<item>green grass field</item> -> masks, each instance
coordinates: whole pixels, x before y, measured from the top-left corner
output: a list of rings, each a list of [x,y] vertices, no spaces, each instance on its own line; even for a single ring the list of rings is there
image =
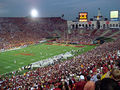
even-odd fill
[[[64,53],[65,53],[72,50],[77,50],[81,48],[77,47],[65,46],[52,45],[41,44],[37,45],[32,45],[25,48],[20,49],[16,50],[8,51],[0,53],[0,74],[2,74],[17,70],[23,66],[25,66],[34,62],[49,58],[54,56],[57,55]],[[85,52],[94,48],[96,46],[89,46],[85,45],[87,46],[83,47],[84,51]],[[80,52],[78,53],[80,54],[84,52],[82,51]]]

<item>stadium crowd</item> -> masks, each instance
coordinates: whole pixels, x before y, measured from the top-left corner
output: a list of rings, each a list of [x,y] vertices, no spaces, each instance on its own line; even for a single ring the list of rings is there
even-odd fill
[[[67,21],[58,17],[40,18],[36,19],[38,20],[33,20],[30,18],[19,18],[15,17],[17,18],[0,18],[0,49],[7,49],[15,47],[17,47],[25,45],[33,44],[39,41],[44,38],[51,37],[63,37],[59,40],[62,41],[66,41],[75,42],[77,41],[84,44],[84,43],[89,44],[96,38],[101,36],[112,37],[119,40],[120,32],[119,30],[88,30],[84,29],[76,30],[68,30],[67,32]],[[104,35],[102,34],[107,33]]]
[[[24,18],[0,18],[0,49],[6,49],[4,50],[11,48],[17,47],[25,45],[33,44],[37,42],[42,40],[44,38],[49,37],[56,36],[57,32],[56,34],[57,31],[62,32],[64,32],[64,30],[67,30],[67,21],[62,19],[59,17],[40,18],[37,18],[37,20],[32,20],[31,18],[27,18],[28,17]]]
[[[58,63],[58,62],[53,65],[51,65],[44,67],[38,68],[35,70],[31,70],[28,72],[24,73],[24,75],[14,75],[10,78],[3,75],[0,76],[0,90],[120,90],[120,58],[118,54],[118,50],[120,50],[120,40],[118,37],[117,40],[112,42],[106,43],[103,44],[99,46],[92,50],[77,56],[70,60],[63,61]],[[70,42],[78,41],[78,42],[90,44],[96,36],[99,36],[106,31],[103,30],[101,31],[95,30],[91,31],[86,30],[76,31],[70,32],[68,36],[67,36],[65,31],[67,27],[67,23],[66,21],[61,19],[62,18],[51,18],[43,19],[42,22],[34,22],[29,21],[29,19],[26,20],[25,18],[21,19],[11,18],[6,19],[2,18],[1,20],[0,18],[0,49],[6,49],[19,46],[31,44],[41,40],[43,38],[53,36],[53,34],[58,33],[56,34],[60,33],[62,38],[59,40],[64,40],[69,38]],[[107,36],[113,32],[115,31],[111,31],[109,32],[112,32],[105,36]],[[116,30],[115,33],[118,32]],[[82,33],[77,33],[80,32]],[[83,50],[85,49],[80,49]]]
[[[105,43],[99,46],[92,50],[77,56],[70,60],[65,61],[51,65],[46,67],[38,68],[35,70],[31,70],[28,72],[24,73],[24,75],[20,75],[14,76],[13,74],[12,78],[4,77],[6,78],[0,78],[0,86],[1,90],[9,90],[11,89],[16,90],[20,89],[18,90],[120,90],[120,62],[119,60],[120,58],[118,54],[118,50],[120,49],[120,40],[116,40],[118,41],[108,42],[110,43]]]
[[[112,38],[116,40],[119,39],[120,39],[119,34],[120,36],[119,32],[120,34],[120,31],[118,30],[100,30],[94,29],[94,30],[80,29],[77,29],[73,30],[68,30],[68,32],[63,34],[63,36],[56,41],[59,42],[65,42],[63,41],[67,42],[65,41],[69,42],[76,43],[76,42],[80,44],[92,44],[94,40],[95,40],[100,37],[108,38]]]

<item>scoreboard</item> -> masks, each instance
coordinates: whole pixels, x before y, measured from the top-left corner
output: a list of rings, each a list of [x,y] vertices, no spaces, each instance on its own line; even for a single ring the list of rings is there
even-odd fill
[[[118,21],[119,19],[119,11],[110,11],[110,17],[111,21]]]
[[[88,20],[88,13],[86,12],[80,12],[79,15],[79,21],[82,22],[87,22]]]

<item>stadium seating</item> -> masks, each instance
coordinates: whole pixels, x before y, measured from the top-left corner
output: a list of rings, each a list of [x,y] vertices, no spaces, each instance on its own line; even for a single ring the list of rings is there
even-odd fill
[[[116,65],[117,60],[120,60],[120,58],[117,53],[120,48],[120,32],[116,30],[107,31],[103,30],[73,30],[69,33],[67,33],[67,24],[66,20],[64,20],[58,17],[54,17],[52,18],[38,18],[38,21],[33,21],[32,22],[30,18],[0,18],[0,49],[6,49],[19,46],[33,44],[38,41],[42,40],[44,38],[49,37],[53,37],[53,33],[54,35],[58,30],[60,36],[62,37],[57,40],[57,42],[65,41],[76,42],[77,42],[81,44],[91,44],[92,41],[98,37],[102,35],[107,37],[111,36],[114,33],[118,33],[115,35],[111,37],[117,37],[117,40],[110,42],[106,42],[102,45],[98,46],[92,50],[77,56],[69,60],[63,61],[49,66],[38,68],[34,70],[31,70],[27,72],[22,75],[16,75],[15,76],[16,72],[12,72],[13,76],[9,78],[10,77],[6,77],[6,75],[1,75],[0,78],[0,90],[19,90],[17,89],[24,90],[87,90],[84,88],[88,88],[87,83],[91,85],[91,90],[94,90],[96,87],[95,83],[98,81],[97,75],[100,75],[101,77],[100,81],[102,82],[102,79],[106,77],[108,78],[112,78],[114,80],[118,83],[120,83],[120,74],[113,75],[116,74],[111,72],[115,72],[114,69],[115,68],[118,70],[120,67],[117,63]],[[106,32],[106,34],[104,35],[102,34]],[[100,88],[100,85],[98,85],[98,88]],[[111,75],[108,73],[112,73]],[[84,52],[84,49],[80,49],[83,50]],[[120,89],[115,89],[118,90]]]
[[[8,88],[12,88],[19,89],[17,88],[26,89],[36,88],[40,90],[40,88],[48,89],[52,88],[57,89],[55,88],[63,88],[63,86],[61,87],[60,86],[65,84],[62,83],[67,83],[64,85],[67,85],[66,88],[71,88],[76,90],[78,89],[74,89],[80,86],[77,84],[81,81],[78,81],[82,79],[80,77],[82,74],[85,78],[88,74],[89,75],[92,77],[97,74],[103,75],[112,69],[116,67],[115,64],[116,60],[119,59],[120,59],[117,55],[117,50],[119,50],[120,48],[120,39],[119,41],[109,42],[110,43],[105,43],[88,52],[81,55],[79,55],[72,59],[73,60],[68,60],[60,63],[56,63],[56,64],[51,66],[40,68],[36,68],[38,69],[27,72],[23,75],[20,75],[14,76],[11,78],[10,79],[6,77],[6,78],[3,79],[5,80],[1,80],[1,88],[8,89]],[[68,86],[71,85],[67,82],[69,82],[72,81],[72,86]],[[52,85],[53,87],[50,86]],[[94,82],[94,79],[93,80]]]
[[[22,44],[26,44],[30,42],[40,41],[42,38],[51,37],[53,36],[55,30],[57,30],[61,32],[65,32],[63,31],[67,30],[67,24],[66,20],[64,20],[58,17],[52,17],[54,18],[49,17],[51,18],[37,18],[37,20],[33,20],[30,18],[0,18],[0,37],[1,41],[0,43],[5,45],[1,45],[0,49],[4,47],[4,49],[6,49],[16,46],[16,43],[18,47],[19,46]]]

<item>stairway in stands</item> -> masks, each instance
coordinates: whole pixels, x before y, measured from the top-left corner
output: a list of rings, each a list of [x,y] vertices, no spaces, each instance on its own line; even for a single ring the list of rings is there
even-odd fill
[[[115,39],[115,40],[120,37],[120,31],[119,31],[115,33],[108,37]]]
[[[101,33],[100,37],[106,36],[104,35],[108,33],[112,31],[109,30],[106,30],[102,35]]]

